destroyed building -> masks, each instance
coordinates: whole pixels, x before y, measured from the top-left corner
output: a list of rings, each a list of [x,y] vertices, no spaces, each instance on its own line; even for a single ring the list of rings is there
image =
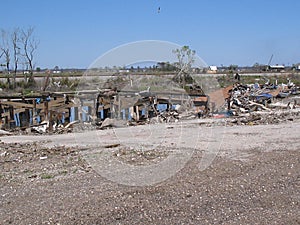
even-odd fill
[[[293,109],[299,107],[299,88],[292,81],[288,80],[287,84],[272,84],[268,81],[263,84],[244,84],[238,83],[222,88],[217,89],[209,93],[204,93],[201,86],[196,84],[186,84],[184,89],[169,90],[165,88],[156,91],[153,85],[141,90],[120,86],[107,85],[100,89],[86,90],[79,90],[72,92],[40,92],[35,94],[25,95],[18,94],[7,96],[0,96],[1,101],[0,103],[1,123],[2,129],[11,130],[16,128],[25,129],[29,128],[33,131],[42,133],[49,132],[54,132],[60,130],[66,133],[71,125],[82,122],[88,122],[98,126],[103,127],[103,121],[107,118],[126,121],[128,125],[136,125],[154,122],[174,122],[179,120],[189,118],[216,117],[251,117],[254,113],[263,111],[272,113],[274,110]]]

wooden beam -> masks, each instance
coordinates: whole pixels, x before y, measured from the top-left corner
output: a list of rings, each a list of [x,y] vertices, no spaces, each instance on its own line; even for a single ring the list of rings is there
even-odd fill
[[[15,108],[26,108],[30,109],[28,108],[33,108],[33,104],[23,103],[19,102],[7,101],[3,101],[2,104],[4,105],[13,106]]]

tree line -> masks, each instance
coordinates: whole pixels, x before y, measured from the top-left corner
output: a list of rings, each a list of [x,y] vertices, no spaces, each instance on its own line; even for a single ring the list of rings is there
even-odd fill
[[[34,31],[34,27],[29,27],[25,29],[20,28],[16,28],[11,31],[3,29],[1,29],[0,44],[0,54],[1,66],[4,67],[7,74],[7,84],[9,88],[16,88],[16,76],[20,65],[26,66],[27,73],[24,74],[26,84],[30,86],[34,84],[34,77],[33,73],[35,66],[35,56],[39,43],[39,41],[35,38]]]

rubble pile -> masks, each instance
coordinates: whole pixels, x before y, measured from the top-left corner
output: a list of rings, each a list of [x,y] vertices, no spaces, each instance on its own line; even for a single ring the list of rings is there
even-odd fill
[[[180,118],[180,113],[176,110],[173,110],[169,111],[164,111],[158,114],[157,116],[150,119],[150,123],[165,123],[178,122],[178,121]]]
[[[299,113],[299,99],[296,95],[300,94],[299,88],[290,82],[286,85],[282,84],[282,85],[277,86],[267,83],[263,85],[255,84],[247,85],[237,84],[233,86],[232,90],[229,91],[229,96],[226,100],[226,106],[227,110],[226,117],[230,117],[227,122],[238,125],[245,124],[253,125],[260,124],[269,124],[278,123],[284,121],[292,121],[300,118]]]
[[[55,121],[50,129],[49,121],[44,121],[38,125],[29,127],[25,131],[26,134],[44,134],[48,133],[57,134],[69,133],[73,131],[75,129],[74,126],[74,125],[79,123],[79,121],[74,121],[69,123],[65,125],[61,124],[57,124]]]
[[[150,92],[150,86],[147,90],[136,93],[129,92],[119,93],[113,89],[105,90],[99,93],[98,90],[92,95],[87,92],[82,99],[77,97],[70,100],[65,97],[59,96],[49,100],[45,99],[42,105],[37,103],[37,98],[33,98],[28,99],[24,102],[19,100],[11,101],[7,100],[2,102],[3,108],[1,115],[3,118],[2,128],[8,130],[8,134],[4,129],[0,135],[21,134],[60,134],[74,132],[90,131],[92,130],[161,123],[172,123],[181,120],[186,120],[199,118],[204,119],[212,119],[227,118],[222,124],[243,125],[241,124],[250,125],[278,123],[284,121],[293,121],[299,118],[300,89],[294,83],[289,80],[287,84],[272,84],[267,78],[265,84],[246,84],[236,83],[222,89],[219,89],[209,94],[191,92],[187,97],[182,94],[161,92],[155,93]],[[83,99],[94,99],[94,105],[87,101],[85,105]],[[38,123],[34,120],[38,115],[40,119]],[[17,120],[19,120],[19,125],[15,125]]]
[[[299,108],[295,110],[292,110],[274,111],[267,113],[263,112],[263,113],[259,112],[249,113],[250,114],[245,114],[232,118],[230,118],[226,119],[226,124],[229,125],[249,125],[270,124],[277,124],[283,122],[291,121],[300,120],[300,110]]]

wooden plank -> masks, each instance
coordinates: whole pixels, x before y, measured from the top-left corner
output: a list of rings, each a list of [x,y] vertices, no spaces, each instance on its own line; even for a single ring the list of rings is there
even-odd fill
[[[43,109],[44,107],[44,105],[42,104],[31,104],[19,102],[9,101],[4,101],[0,104],[11,106],[13,106],[15,108],[25,108],[32,109],[34,108],[39,109]],[[49,101],[48,103],[48,107],[50,108],[54,107],[58,107],[64,104],[65,102],[65,100],[63,99],[60,99],[58,100]],[[68,107],[72,107],[76,104],[72,103],[70,103],[69,102]]]
[[[4,101],[0,104],[4,105],[13,106],[15,108],[26,108],[30,109],[28,108],[33,108],[33,104],[30,104],[18,102],[8,101]]]
[[[56,113],[69,112],[69,109],[67,108],[60,108],[62,109],[58,109],[52,110],[54,109],[48,109],[49,113],[51,110],[51,112]],[[40,114],[44,114],[45,111],[43,110],[41,110],[39,114],[42,115]]]
[[[65,104],[65,99],[64,98],[60,98],[56,100],[53,100],[49,101],[49,108],[62,105],[63,104]]]
[[[14,114],[17,114],[25,111],[25,108],[18,108],[20,109],[15,109],[14,112]]]
[[[65,108],[69,108],[69,105],[64,105],[66,104],[55,107],[49,107],[49,110],[55,111],[56,110],[64,109]]]

